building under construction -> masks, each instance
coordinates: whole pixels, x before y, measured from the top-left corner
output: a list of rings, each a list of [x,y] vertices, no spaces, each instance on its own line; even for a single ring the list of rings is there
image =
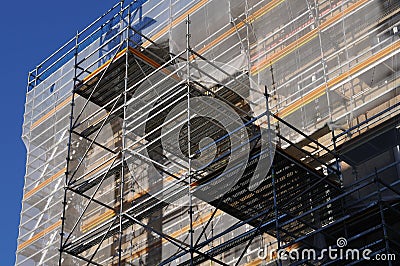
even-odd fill
[[[399,265],[400,261],[400,69],[400,2],[393,0],[137,0],[132,2],[120,1],[29,72],[22,137],[27,148],[26,173],[15,265],[316,265]],[[348,250],[356,250],[369,256],[345,256]],[[338,250],[336,257],[324,252],[329,248]]]

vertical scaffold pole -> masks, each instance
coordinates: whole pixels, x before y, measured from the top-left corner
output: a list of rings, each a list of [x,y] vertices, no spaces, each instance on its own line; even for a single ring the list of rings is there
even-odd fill
[[[337,147],[336,140],[337,142],[337,137],[335,134],[335,130],[333,127],[331,130],[333,149],[335,156],[335,162],[336,170],[340,172],[339,179],[340,187],[343,188],[343,179],[340,167],[340,163],[339,159],[337,155]],[[341,198],[340,200],[341,210],[343,217],[345,214],[345,205],[344,198]],[[348,233],[346,220],[343,221],[344,233],[344,235],[347,239],[348,237]]]
[[[272,151],[272,147],[271,146],[273,142],[271,134],[272,130],[270,116],[271,118],[271,115],[269,107],[269,94],[266,86],[265,85],[264,89],[264,93],[266,101],[267,122],[268,128],[268,142],[269,156],[271,161],[272,159],[271,170],[271,179],[273,190],[274,215],[275,217],[275,224],[277,243],[277,249],[279,252],[280,248],[280,243],[279,218],[278,208],[277,197],[276,183],[275,176],[275,166],[273,160],[274,153],[273,155]],[[270,68],[272,81],[272,86],[275,87],[275,83],[272,64]],[[282,265],[281,262],[280,258],[278,256],[278,265]]]
[[[381,190],[379,184],[380,177],[379,176],[377,170],[375,166],[375,175],[374,180],[376,187],[378,195],[378,200],[379,210],[381,221],[382,228],[384,237],[385,247],[386,254],[389,255],[390,253],[389,236],[388,236],[386,220],[384,214],[383,202],[382,197]],[[388,261],[388,265],[391,266],[392,266],[392,262],[389,260]]]
[[[124,26],[124,0],[120,1],[121,7],[120,15],[121,25],[121,29],[125,26],[126,30],[125,36],[121,37],[121,43],[125,41],[125,64],[124,87],[123,96],[124,100],[123,107],[122,135],[121,159],[121,163],[120,185],[120,192],[119,199],[120,197],[119,208],[119,232],[118,255],[118,265],[121,266],[122,264],[122,253],[123,227],[122,222],[123,224],[124,200],[125,174],[126,174],[125,170],[126,142],[126,128],[127,106],[127,99],[128,79],[129,57],[129,33],[130,15],[130,11],[128,8],[127,22]]]
[[[340,162],[337,151],[337,146],[336,142],[337,138],[335,135],[334,129],[333,127],[331,132],[332,136],[333,150],[334,151],[335,157],[335,162],[336,170],[340,173],[339,177],[339,181],[342,188],[343,186],[343,177],[341,172],[340,163]]]
[[[72,139],[72,135],[74,120],[75,93],[75,91],[77,84],[78,59],[79,36],[79,33],[78,31],[75,38],[74,61],[74,73],[72,93],[71,104],[69,131],[68,141],[67,148],[66,167],[64,183],[64,194],[62,203],[63,207],[61,218],[60,246],[59,251],[59,266],[61,266],[63,261],[62,257],[64,250],[64,242],[63,244],[64,239],[65,231],[64,233],[65,227],[65,221],[67,202],[67,195],[69,183],[70,160],[71,152]]]
[[[190,127],[191,129],[190,120],[190,53],[191,49],[190,44],[190,26],[191,20],[190,22],[190,17],[188,14],[186,21],[186,72],[187,78],[186,76],[187,96],[187,128],[188,134],[187,132],[188,166],[188,185],[189,207],[189,220],[190,226],[189,224],[190,258],[190,265],[193,266],[194,242],[193,219],[192,193],[191,188],[192,179],[191,158],[191,145],[190,147],[191,138]]]

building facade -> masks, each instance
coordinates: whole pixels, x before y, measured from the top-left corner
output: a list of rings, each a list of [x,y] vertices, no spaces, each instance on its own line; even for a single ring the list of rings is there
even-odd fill
[[[16,261],[16,265],[238,265],[366,264],[368,258],[333,258],[322,253],[327,247],[368,251],[372,259],[383,254],[387,259],[381,264],[394,265],[399,258],[400,169],[399,102],[400,3],[393,0],[247,1],[239,0],[138,0],[117,3],[29,73],[22,138],[27,148],[27,162]],[[280,257],[282,252],[311,250],[316,251],[317,257]]]

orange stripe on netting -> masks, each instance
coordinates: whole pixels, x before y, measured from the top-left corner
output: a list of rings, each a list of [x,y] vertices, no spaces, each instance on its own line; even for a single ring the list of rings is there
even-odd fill
[[[20,250],[31,244],[40,238],[44,236],[50,232],[54,230],[61,225],[61,220],[40,232],[36,234],[31,238],[24,242],[19,245],[18,246],[18,250]]]
[[[327,83],[320,86],[303,97],[295,101],[287,107],[277,113],[280,118],[284,118],[310,102],[325,94],[326,90],[341,82],[350,77],[361,70],[367,67],[373,63],[381,59],[400,48],[400,41],[397,41],[388,47],[373,55],[364,61],[358,64],[344,73],[326,82]]]
[[[268,56],[256,64],[251,68],[251,74],[255,75],[264,70],[273,64],[277,62],[286,56],[312,40],[318,36],[319,31],[323,30],[327,28],[348,14],[352,12],[371,0],[362,0],[355,3],[343,11],[336,14],[325,21],[321,23],[319,27],[312,30],[293,42],[283,48],[279,51]]]

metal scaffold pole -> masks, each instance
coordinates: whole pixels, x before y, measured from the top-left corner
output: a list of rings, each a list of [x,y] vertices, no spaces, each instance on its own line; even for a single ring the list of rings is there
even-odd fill
[[[118,265],[121,266],[123,249],[122,250],[123,234],[123,226],[124,198],[125,180],[126,170],[125,172],[126,156],[126,130],[127,108],[127,92],[128,88],[129,52],[129,36],[130,14],[130,10],[128,9],[125,37],[122,34],[121,43],[125,42],[125,66],[124,85],[123,98],[124,98],[123,107],[122,135],[121,163],[120,188],[120,192],[119,199],[120,197],[119,205],[119,232],[118,255]],[[121,2],[121,28],[125,27],[124,26],[124,12],[123,8],[124,4],[123,0]]]
[[[378,174],[377,168],[375,166],[375,172],[374,181],[376,188],[378,198],[379,214],[380,216],[383,233],[384,242],[385,246],[385,252],[389,257],[390,251],[389,238],[385,216],[384,209],[383,205],[384,203],[380,186],[380,177]],[[388,260],[388,266],[392,266],[392,262]]]
[[[69,178],[71,167],[70,163],[71,157],[72,134],[73,130],[74,118],[75,94],[77,83],[78,59],[79,37],[79,33],[78,31],[75,37],[74,62],[74,75],[73,80],[72,95],[70,107],[71,107],[69,120],[68,141],[67,148],[66,167],[64,185],[64,194],[62,203],[63,207],[61,218],[60,246],[59,251],[59,259],[58,264],[61,266],[63,262],[64,243],[66,214],[66,210],[68,202],[67,196],[69,184],[70,183]]]
[[[187,137],[188,161],[188,189],[189,211],[189,234],[190,248],[189,246],[190,252],[190,265],[195,265],[193,264],[194,254],[194,242],[193,219],[193,199],[191,187],[192,182],[191,155],[192,157],[191,150],[191,125],[190,118],[191,120],[190,107],[190,74],[191,76],[190,69],[190,50],[191,52],[190,41],[191,36],[190,33],[190,24],[191,22],[188,14],[186,21],[186,75],[187,97],[187,132],[188,130]]]
[[[269,96],[268,90],[266,85],[264,88],[264,93],[266,101],[266,111],[268,130],[268,143],[269,157],[272,161],[271,168],[271,179],[273,191],[273,201],[274,207],[273,205],[274,213],[275,225],[277,244],[277,250],[279,251],[281,247],[279,220],[278,202],[277,195],[276,181],[275,170],[275,166],[273,161],[273,157],[272,148],[273,142],[271,134],[272,130],[271,123],[271,112],[269,108]],[[273,90],[275,90],[275,82],[273,68],[271,63],[270,67]],[[278,266],[283,264],[278,256]]]

